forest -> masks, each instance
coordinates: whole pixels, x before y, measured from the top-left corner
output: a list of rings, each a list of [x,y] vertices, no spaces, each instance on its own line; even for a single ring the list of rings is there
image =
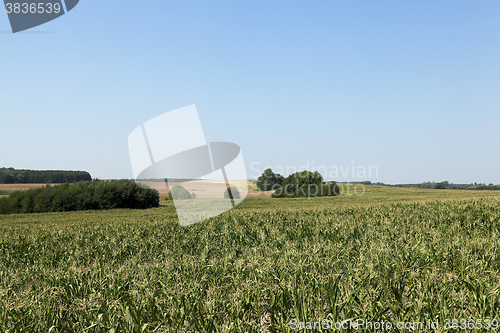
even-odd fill
[[[80,181],[89,181],[93,179],[87,171],[74,171],[52,170],[29,170],[9,168],[0,168],[0,184],[17,184],[46,183],[48,182],[53,183],[72,183]]]

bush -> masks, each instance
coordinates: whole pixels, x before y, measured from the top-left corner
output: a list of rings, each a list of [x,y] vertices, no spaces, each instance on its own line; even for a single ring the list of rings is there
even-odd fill
[[[0,199],[0,213],[4,214],[42,212],[53,212],[83,210],[94,210],[120,208],[128,208],[143,209],[159,206],[159,195],[156,190],[141,188],[134,181],[128,180],[113,180],[111,181],[80,181],[71,186],[67,183],[55,186],[46,185],[45,187],[23,191],[17,191],[12,193],[9,197]]]
[[[224,193],[224,198],[227,198],[236,199],[240,198],[240,194],[238,189],[234,187],[229,187]]]
[[[174,185],[171,190],[168,197],[170,201],[171,199],[172,201],[173,197],[177,200],[178,199],[184,200],[187,199],[192,199],[192,197],[188,190],[187,190],[183,187],[180,185]]]

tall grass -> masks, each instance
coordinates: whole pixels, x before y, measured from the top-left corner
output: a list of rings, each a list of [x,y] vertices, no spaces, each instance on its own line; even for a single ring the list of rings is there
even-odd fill
[[[279,210],[259,210],[262,200],[248,200],[240,207],[207,221],[183,228],[179,226],[172,206],[140,211],[125,210],[35,214],[5,216],[0,219],[0,330],[7,332],[201,332],[290,332],[290,322],[294,319],[301,321],[363,319],[375,321],[419,321],[452,318],[481,319],[500,319],[500,200],[492,198],[381,205],[368,207],[298,209],[299,200],[282,199]],[[333,203],[338,198],[327,198]]]

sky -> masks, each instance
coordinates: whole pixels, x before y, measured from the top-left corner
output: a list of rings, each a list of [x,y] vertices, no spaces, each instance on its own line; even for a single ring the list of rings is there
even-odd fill
[[[192,104],[196,105],[207,141],[232,141],[240,146],[249,178],[257,178],[266,167],[285,172],[301,169],[320,170],[326,180],[412,183],[447,180],[454,183],[500,183],[500,2],[496,1],[196,1],[116,1],[82,0],[72,11],[53,21],[26,31],[12,34],[7,14],[0,14],[0,166],[24,169],[86,170],[94,177],[104,179],[133,178],[128,148],[128,136],[139,125],[166,112]]]

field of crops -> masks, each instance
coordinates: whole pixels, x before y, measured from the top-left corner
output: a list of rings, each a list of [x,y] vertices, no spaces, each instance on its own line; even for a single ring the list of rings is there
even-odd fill
[[[162,207],[145,210],[113,210],[0,216],[0,331],[6,332],[120,332],[291,332],[301,322],[363,320],[393,323],[393,332],[413,331],[396,327],[399,322],[439,321],[437,332],[444,332],[445,319],[491,320],[500,318],[500,192],[432,190],[367,186],[365,194],[311,199],[247,199],[237,208],[204,222],[183,228],[179,226],[172,203],[162,203]],[[360,326],[358,331],[369,331]]]

